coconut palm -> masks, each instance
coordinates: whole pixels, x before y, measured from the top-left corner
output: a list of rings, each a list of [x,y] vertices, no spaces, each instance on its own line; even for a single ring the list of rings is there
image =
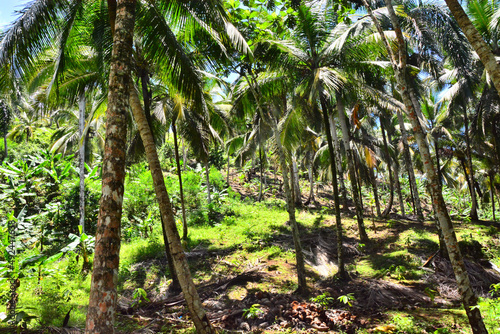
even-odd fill
[[[429,186],[436,213],[447,247],[448,252],[456,277],[464,306],[471,326],[474,333],[487,333],[481,314],[477,306],[477,298],[472,290],[468,275],[460,252],[458,248],[458,244],[451,220],[446,207],[434,164],[432,161],[426,136],[415,111],[410,95],[407,89],[409,83],[406,76],[407,67],[407,53],[406,46],[399,21],[392,4],[389,0],[386,1],[386,5],[393,28],[396,36],[397,46],[397,52],[394,52],[378,20],[373,13],[370,6],[366,0],[362,0],[377,29],[381,39],[385,46],[402,95],[406,113],[411,121],[424,165],[424,169],[430,182]]]

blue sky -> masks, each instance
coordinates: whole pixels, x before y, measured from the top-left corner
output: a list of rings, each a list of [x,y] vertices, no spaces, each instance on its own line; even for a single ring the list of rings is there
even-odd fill
[[[23,5],[28,1],[24,0],[0,0],[0,29],[4,28],[7,24],[11,23],[15,18],[13,14],[15,10],[19,10],[23,8],[24,7]]]

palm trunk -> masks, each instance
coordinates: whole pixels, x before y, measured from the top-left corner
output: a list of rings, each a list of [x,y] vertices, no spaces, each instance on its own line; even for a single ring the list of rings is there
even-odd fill
[[[369,168],[370,178],[370,179],[372,186],[375,203],[377,216],[380,217],[381,217],[380,203],[379,201],[377,185],[377,181],[374,173],[373,168]]]
[[[291,172],[293,173],[293,184],[292,182],[294,193],[294,200],[295,204],[297,207],[301,207],[302,205],[301,192],[299,182],[299,174],[296,159],[295,154],[292,153],[292,168]]]
[[[330,159],[330,165],[332,173],[332,183],[334,195],[334,199],[336,223],[337,251],[338,276],[343,279],[347,276],[344,263],[343,240],[343,233],[340,209],[340,202],[338,185],[336,175],[337,177],[337,171],[336,167],[337,165],[334,147],[332,140],[332,133],[328,116],[327,103],[324,96],[320,96],[320,100],[322,108],[323,120],[327,137],[327,141]]]
[[[183,234],[182,238],[186,243],[187,241],[188,229],[187,224],[184,195],[183,190],[182,178],[182,174],[180,166],[179,155],[177,136],[177,132],[175,122],[172,124],[172,128],[174,140],[174,150],[177,169],[177,172],[179,181],[180,195],[181,205],[183,224]]]
[[[287,210],[289,214],[289,218],[292,229],[293,238],[296,257],[296,264],[298,280],[298,291],[303,292],[307,291],[306,275],[302,248],[300,240],[300,234],[298,229],[298,225],[296,221],[293,193],[293,183],[290,183],[288,176],[288,170],[284,150],[282,146],[280,138],[281,138],[278,128],[277,122],[273,122],[272,121],[273,130],[277,146],[277,150],[283,174],[283,183],[287,201]],[[293,182],[293,171],[289,174]],[[290,185],[292,185],[292,190],[290,186]]]
[[[342,157],[341,150],[337,134],[336,127],[336,121],[335,116],[333,113],[330,118],[330,129],[335,149],[335,157],[336,161],[337,173],[339,178],[340,192],[343,198],[343,210],[346,211],[348,210],[348,199],[347,192],[345,184],[343,171],[342,166]]]
[[[412,195],[414,206],[417,216],[419,220],[423,221],[423,217],[420,199],[417,186],[411,157],[407,137],[407,132],[404,123],[403,117],[400,111],[397,111],[397,115],[400,128],[402,136],[403,146],[403,150],[404,158],[409,180]]]
[[[389,177],[390,195],[388,203],[382,214],[382,218],[388,216],[391,211],[393,203],[394,197],[394,185],[391,164],[391,157],[389,152],[387,140],[385,130],[385,128],[382,120],[380,120],[380,123],[383,140],[384,146],[384,150],[387,157],[387,162],[386,160]]]
[[[168,291],[173,294],[177,294],[182,291],[175,267],[173,258],[168,245],[169,244],[168,239],[166,224],[161,215],[160,214],[160,218],[164,243],[165,252],[167,260],[167,265],[169,269],[170,275],[171,273],[172,282],[168,288]]]
[[[288,177],[288,166],[287,168],[285,153],[281,141],[281,137],[277,122],[269,112],[268,116],[269,120],[268,124],[272,129],[276,144],[279,161],[282,169],[284,190],[285,192],[287,203],[287,209],[289,216],[289,221],[292,228],[292,234],[294,243],[298,281],[298,292],[306,292],[307,290],[306,276],[303,252],[302,249],[298,227],[296,220],[294,203],[292,191],[290,189],[290,184]],[[259,96],[255,89],[255,79],[245,76],[254,97],[257,102],[257,108],[260,114],[261,119],[265,121],[265,116],[261,106]],[[291,176],[293,180],[293,175],[291,175]]]
[[[457,0],[445,0],[451,12],[470,43],[478,55],[498,92],[500,89],[500,68],[491,49],[476,29]]]
[[[130,95],[133,114],[143,141],[149,166],[153,179],[155,191],[168,241],[168,245],[178,279],[192,319],[198,333],[216,333],[211,325],[204,310],[192,279],[186,257],[183,250],[180,237],[178,233],[172,209],[167,190],[165,186],[164,179],[151,130],[149,126],[135,89],[131,89]]]
[[[439,182],[439,185],[442,189],[442,181],[443,183],[442,177],[440,160],[439,149],[439,145],[438,141],[436,137],[434,137],[434,143],[436,159],[436,165],[438,178]]]
[[[110,72],[108,100],[108,108],[106,114],[106,135],[104,155],[102,167],[102,193],[96,233],[95,251],[89,303],[86,322],[85,333],[114,333],[114,325],[117,296],[116,285],[119,265],[120,233],[124,188],[127,123],[126,114],[129,106],[128,99],[130,79],[133,34],[135,18],[135,0],[119,0],[117,6],[117,13]]]
[[[346,152],[347,159],[353,199],[355,203],[356,214],[360,240],[362,243],[366,243],[369,241],[364,224],[363,217],[363,211],[360,197],[359,196],[358,184],[354,163],[354,155],[351,148],[350,143],[349,132],[345,115],[344,110],[344,105],[341,97],[338,93],[336,94],[337,102],[338,114],[341,127],[344,145]]]
[[[79,94],[79,135],[80,139],[79,158],[79,175],[80,179],[79,190],[79,197],[80,205],[79,209],[80,213],[80,220],[79,224],[81,227],[81,234],[85,233],[85,156],[86,136],[84,136],[86,103],[85,93],[84,91]]]
[[[313,154],[312,152],[308,152],[308,153],[310,157],[310,162],[308,170],[308,174],[310,185],[309,197],[306,203],[307,204],[313,203],[315,202],[314,191],[314,174],[313,176],[314,168],[314,161]]]
[[[384,33],[366,0],[362,0],[367,8],[370,16],[376,25],[380,36],[385,45],[391,60],[397,82],[402,95],[406,113],[411,121],[415,136],[421,155],[424,168],[428,178],[431,195],[436,211],[436,215],[440,224],[445,241],[452,266],[454,270],[459,292],[473,332],[474,334],[481,333],[488,333],[485,326],[479,309],[477,303],[477,298],[472,289],[469,278],[458,244],[451,219],[448,213],[439,183],[437,173],[431,157],[428,143],[424,132],[413,107],[410,97],[406,88],[408,85],[405,74],[406,72],[406,46],[402,32],[399,26],[399,22],[392,5],[391,0],[386,0],[386,4],[392,24],[396,34],[398,44],[399,56],[399,63],[397,63],[390,45],[385,38]]]
[[[470,173],[469,177],[471,186],[475,184],[474,171],[472,161],[472,157],[470,145],[469,128],[468,123],[468,119],[467,110],[468,109],[464,108],[464,120],[465,130],[466,152],[468,166]],[[471,189],[471,209],[470,216],[471,220],[478,220],[478,216],[477,207],[478,207],[477,202],[476,192],[474,190],[474,186]]]

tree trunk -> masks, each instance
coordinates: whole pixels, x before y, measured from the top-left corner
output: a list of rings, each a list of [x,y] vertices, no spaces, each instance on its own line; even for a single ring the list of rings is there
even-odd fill
[[[380,36],[389,54],[395,75],[403,100],[405,106],[405,110],[411,122],[416,140],[420,151],[425,172],[429,181],[429,186],[433,203],[434,203],[438,220],[440,224],[445,241],[452,266],[454,270],[459,292],[460,292],[466,313],[468,317],[473,333],[488,333],[485,326],[479,309],[477,303],[477,298],[472,289],[469,278],[458,244],[451,219],[448,213],[439,183],[437,173],[431,157],[428,143],[425,134],[416,114],[412,104],[411,99],[406,88],[408,85],[406,78],[406,46],[402,32],[399,26],[399,22],[392,5],[391,0],[385,0],[392,24],[396,34],[398,44],[399,56],[399,63],[397,62],[390,45],[386,39],[383,31],[367,2],[363,1],[368,10],[370,16],[376,25]]]
[[[354,163],[354,155],[350,146],[349,130],[348,129],[346,117],[344,112],[344,108],[343,101],[340,94],[338,92],[336,95],[339,120],[341,125],[343,141],[346,152],[347,157],[350,180],[352,189],[352,194],[355,204],[358,228],[359,230],[360,241],[363,243],[367,243],[369,241],[364,224],[363,217],[363,211],[359,194],[358,186],[355,168]]]
[[[500,91],[500,67],[499,67],[494,54],[491,49],[476,29],[457,0],[445,0],[451,12],[470,43],[478,55],[498,92]]]
[[[327,137],[327,141],[330,159],[330,165],[332,173],[332,183],[334,195],[334,200],[336,224],[337,249],[338,273],[339,277],[343,279],[347,277],[344,261],[343,238],[343,233],[340,210],[340,202],[338,184],[336,176],[337,176],[337,165],[334,148],[332,140],[332,133],[328,116],[327,103],[324,96],[320,96],[320,100],[322,108],[323,120]]]
[[[192,279],[186,257],[182,248],[181,240],[179,235],[177,229],[172,209],[156,149],[152,133],[139,100],[136,89],[131,89],[130,95],[133,114],[143,141],[149,166],[153,179],[155,191],[168,241],[168,244],[173,260],[178,279],[192,319],[198,333],[216,333],[211,325],[204,310]]]
[[[296,258],[296,264],[298,280],[298,292],[306,292],[307,290],[306,276],[303,253],[300,238],[300,234],[298,229],[298,225],[296,221],[294,201],[292,190],[293,192],[293,185],[288,178],[288,170],[284,150],[281,143],[281,136],[278,127],[277,122],[271,120],[280,162],[282,170],[284,190],[287,198],[287,210],[289,214],[290,226],[291,224]],[[290,174],[293,183],[293,171]]]
[[[348,199],[347,192],[344,179],[344,175],[342,167],[342,157],[341,150],[337,134],[336,127],[336,121],[335,116],[333,113],[330,118],[330,129],[332,136],[334,146],[335,150],[335,157],[336,161],[337,173],[339,178],[340,192],[343,198],[343,211],[348,212]]]
[[[187,241],[188,229],[187,224],[184,195],[183,190],[182,178],[182,174],[180,166],[179,155],[176,126],[174,121],[172,125],[172,128],[174,140],[174,150],[177,169],[177,172],[179,181],[180,195],[181,205],[183,224],[183,234],[182,238],[186,243]]]
[[[282,169],[284,190],[285,192],[287,203],[287,209],[289,216],[289,221],[292,228],[292,234],[294,243],[296,259],[296,264],[298,280],[298,292],[302,293],[307,291],[306,274],[303,254],[298,227],[295,216],[295,209],[294,205],[293,194],[290,188],[291,183],[288,178],[288,166],[287,168],[285,153],[281,141],[281,137],[277,121],[272,115],[271,113],[268,113],[269,122],[267,122],[272,129],[276,144],[279,161]],[[254,77],[245,76],[254,97],[257,102],[257,108],[260,114],[261,119],[265,121],[265,116],[261,106],[259,96],[255,88],[256,85]],[[293,175],[291,175],[291,176],[293,180]]]
[[[380,120],[380,123],[383,140],[384,148],[385,153],[387,157],[387,162],[386,160],[389,177],[390,194],[389,201],[386,208],[384,210],[381,217],[385,217],[389,215],[391,211],[393,203],[394,197],[394,185],[391,164],[391,157],[389,152],[387,140],[385,130],[385,128],[382,120]]]
[[[129,106],[128,99],[129,90],[132,52],[132,46],[135,16],[135,0],[119,0],[117,4],[117,13],[110,71],[108,101],[108,108],[106,114],[106,136],[102,172],[102,193],[96,233],[95,250],[91,286],[85,333],[114,333],[114,322],[117,297],[116,285],[118,277],[122,206],[124,190],[125,166],[125,156],[127,125],[126,114]]]
[[[301,207],[302,205],[301,192],[299,182],[299,173],[297,165],[296,158],[295,154],[292,153],[292,168],[291,172],[293,173],[293,180],[294,196],[294,200],[296,207]]]
[[[371,183],[372,185],[373,192],[375,203],[377,215],[379,217],[381,217],[380,203],[379,201],[377,185],[377,181],[374,173],[373,168],[370,167],[369,170]]]
[[[436,166],[439,183],[439,185],[442,189],[442,181],[443,183],[442,177],[440,160],[439,149],[439,145],[438,140],[434,135],[434,141],[436,160]]]
[[[464,108],[464,120],[465,130],[466,152],[468,166],[470,173],[469,172],[470,185],[474,185],[475,183],[474,171],[472,161],[472,157],[470,145],[469,128],[468,123],[468,119],[467,110],[468,109]],[[477,202],[476,192],[474,191],[474,187],[471,187],[471,209],[470,216],[471,220],[478,220],[478,216],[477,207],[478,207]]]
[[[162,216],[160,214],[160,218],[164,243],[166,257],[167,259],[167,265],[169,269],[170,275],[171,273],[172,282],[169,287],[168,291],[173,294],[179,294],[182,290],[180,284],[175,267],[174,262],[172,255],[170,251],[168,238],[166,224]]]
[[[423,217],[420,199],[416,182],[414,171],[413,164],[410,153],[409,146],[407,138],[407,132],[404,123],[403,117],[400,111],[397,111],[397,115],[400,128],[402,136],[403,146],[403,152],[404,156],[405,164],[407,171],[413,199],[414,204],[416,213],[419,220],[423,222]]]
[[[316,201],[314,195],[314,161],[313,154],[312,152],[308,152],[310,158],[310,162],[308,170],[308,175],[310,184],[310,188],[309,197],[306,203],[308,204],[317,202]]]
[[[81,227],[81,234],[85,233],[85,156],[86,136],[84,136],[85,120],[86,112],[86,105],[85,90],[79,94],[79,135],[80,139],[79,156],[79,176],[80,180],[79,187],[79,199],[80,205],[79,209],[80,213],[80,220],[79,224]]]

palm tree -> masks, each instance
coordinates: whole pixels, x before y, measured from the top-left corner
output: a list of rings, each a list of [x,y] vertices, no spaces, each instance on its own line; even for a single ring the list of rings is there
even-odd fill
[[[455,274],[462,300],[471,326],[474,333],[487,333],[481,314],[477,306],[477,298],[472,290],[468,275],[459,249],[457,240],[450,217],[447,210],[437,176],[435,166],[432,161],[426,137],[416,113],[408,89],[408,83],[406,75],[407,56],[406,46],[397,16],[390,0],[386,0],[386,5],[395,34],[398,47],[397,53],[394,53],[378,20],[373,13],[370,6],[366,0],[362,0],[377,29],[381,39],[385,46],[402,95],[406,113],[412,124],[414,132],[420,151],[425,171],[430,182],[429,186],[436,213],[447,247],[448,252]]]
[[[500,94],[500,67],[496,61],[494,51],[498,50],[498,42],[497,37],[491,40],[485,41],[465,12],[460,4],[458,0],[445,0],[445,1],[454,17],[470,43],[478,55],[486,70],[490,76],[494,86]],[[485,5],[489,2],[484,1],[477,1]],[[495,46],[495,50],[493,50],[488,43]]]

